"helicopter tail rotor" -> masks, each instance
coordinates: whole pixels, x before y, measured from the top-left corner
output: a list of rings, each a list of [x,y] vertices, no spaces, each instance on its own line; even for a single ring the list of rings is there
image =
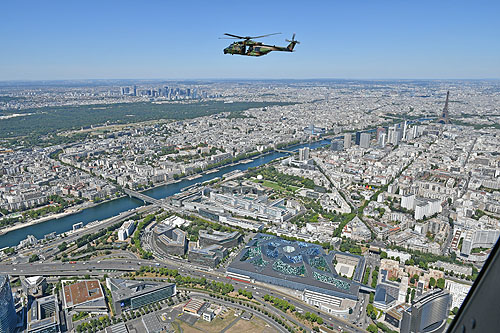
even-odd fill
[[[295,33],[294,33],[291,40],[286,39],[286,41],[290,43],[287,47],[290,51],[291,52],[292,52],[296,44],[300,44],[300,42],[295,40]]]

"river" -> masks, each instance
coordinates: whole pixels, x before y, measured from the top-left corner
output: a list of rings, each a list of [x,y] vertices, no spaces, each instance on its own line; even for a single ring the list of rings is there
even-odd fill
[[[144,203],[140,200],[128,197],[123,197],[118,199],[106,202],[90,208],[85,209],[77,213],[57,219],[48,220],[34,225],[9,232],[0,236],[0,248],[15,246],[29,235],[34,235],[37,239],[41,239],[46,235],[52,232],[59,234],[68,231],[72,229],[73,224],[81,222],[85,225],[93,221],[106,219],[110,217],[115,216],[122,212],[144,205]],[[247,170],[248,168],[260,166],[278,158],[288,155],[287,153],[277,152],[273,152],[268,154],[261,156],[248,163],[243,163],[219,168],[219,171],[203,175],[195,179],[184,179],[179,182],[158,187],[145,191],[144,193],[157,199],[165,198],[178,193],[185,187],[210,180],[232,171],[237,170]],[[313,149],[329,144],[331,140],[325,139],[320,141],[311,143],[291,146],[284,149],[296,152],[299,148],[306,147]]]

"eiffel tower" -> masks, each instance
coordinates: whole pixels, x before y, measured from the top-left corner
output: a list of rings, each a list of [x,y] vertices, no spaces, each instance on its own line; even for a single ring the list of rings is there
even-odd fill
[[[448,124],[450,123],[448,106],[449,96],[449,92],[448,90],[447,94],[444,108],[438,121],[438,123],[444,124]]]

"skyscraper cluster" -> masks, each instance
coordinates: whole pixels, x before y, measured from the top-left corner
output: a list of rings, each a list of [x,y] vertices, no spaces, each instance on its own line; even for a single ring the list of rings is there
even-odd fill
[[[214,95],[208,95],[208,92],[200,91],[196,88],[183,88],[175,87],[175,88],[167,86],[156,88],[138,89],[136,85],[130,87],[121,87],[120,90],[121,95],[126,96],[134,96],[157,97],[162,97],[171,100],[194,99],[206,98],[211,97],[220,97],[218,94]]]

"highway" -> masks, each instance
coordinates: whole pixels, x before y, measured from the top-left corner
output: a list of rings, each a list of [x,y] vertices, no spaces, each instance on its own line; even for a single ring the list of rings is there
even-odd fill
[[[213,271],[211,272],[202,270],[186,262],[182,263],[181,260],[170,263],[159,263],[155,261],[132,259],[121,259],[119,260],[102,260],[85,262],[65,263],[53,262],[20,264],[0,263],[0,274],[7,274],[13,276],[34,276],[38,275],[51,276],[82,276],[88,274],[92,276],[101,276],[105,274],[122,273],[137,271],[141,266],[162,267],[170,269],[177,269],[181,275],[187,275],[198,278],[204,277],[208,280],[214,280],[220,282],[231,283],[235,290],[242,289],[250,290],[257,297],[262,297],[267,294],[287,300],[291,304],[301,309],[305,312],[312,312],[321,316],[325,323],[341,328],[349,332],[364,332],[363,330],[340,318],[324,312],[319,309],[290,296],[274,288],[270,285],[253,284],[236,281],[226,278],[223,273]],[[271,303],[266,306],[272,307]]]

